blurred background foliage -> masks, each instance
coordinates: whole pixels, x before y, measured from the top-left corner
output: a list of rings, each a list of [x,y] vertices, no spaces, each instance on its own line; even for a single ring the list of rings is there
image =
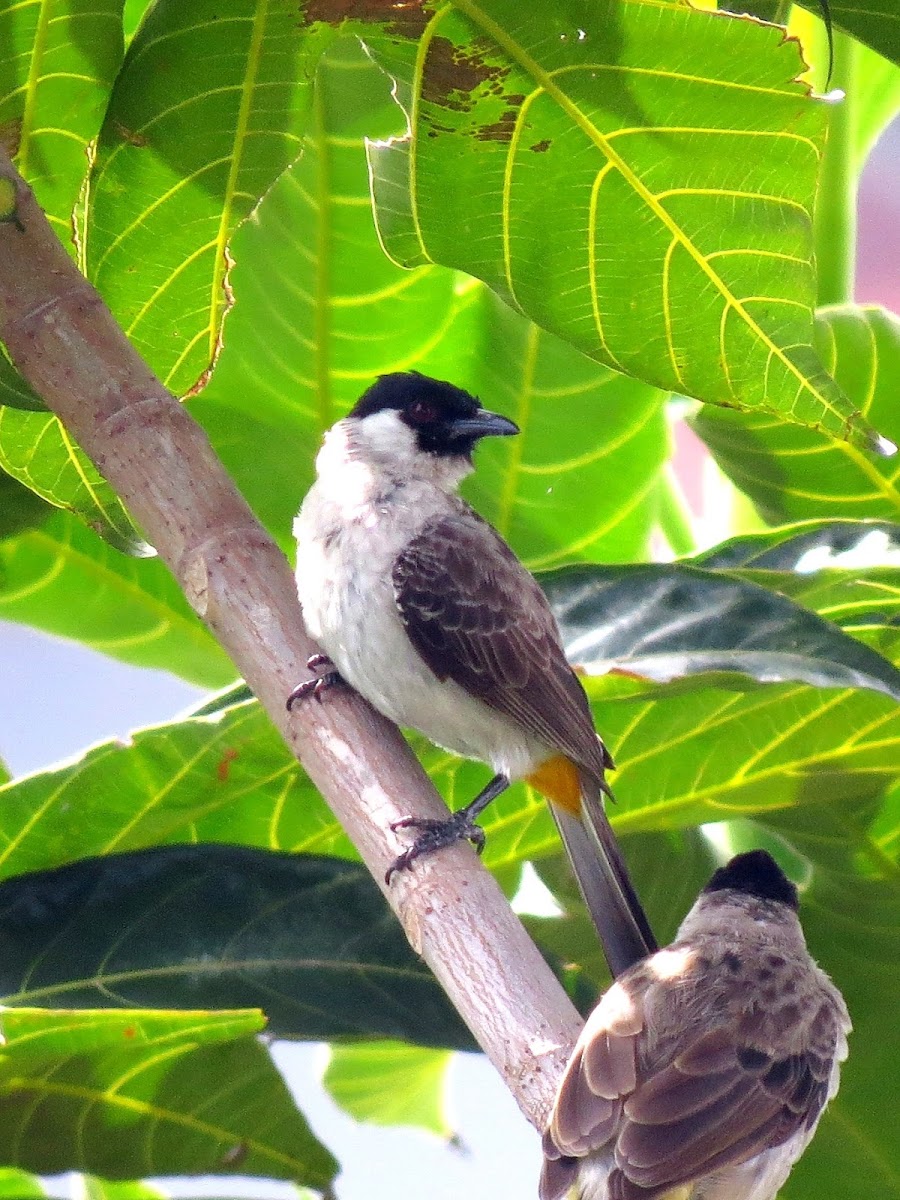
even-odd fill
[[[900,318],[853,301],[856,183],[869,151],[900,106],[900,19],[835,0],[833,78],[822,25],[806,11],[764,1],[745,7],[792,30],[673,2],[457,0],[442,6],[366,1],[226,0],[0,0],[0,132],[63,240],[153,369],[188,405],[262,521],[290,555],[290,521],[310,480],[319,437],[379,372],[413,369],[456,381],[520,423],[521,437],[483,449],[468,494],[545,584],[617,765],[613,819],[661,940],[669,938],[714,864],[733,849],[766,844],[801,885],[810,948],[843,989],[856,1025],[841,1092],[785,1191],[790,1196],[900,1197],[900,1150],[892,1114],[900,1054],[892,1019],[900,976],[900,714],[900,466],[883,452],[900,441]],[[0,617],[81,642],[132,665],[165,669],[211,693],[195,712],[1,786],[0,812],[0,1196],[44,1196],[46,1175],[77,1170],[90,1197],[154,1197],[146,1175],[252,1175],[326,1192],[340,1165],[312,1133],[257,1033],[334,1043],[326,1086],[359,1119],[450,1131],[442,1100],[449,1051],[472,1048],[469,1035],[409,948],[339,827],[107,485],[6,359],[0,360]],[[606,976],[542,801],[517,787],[488,810],[486,855],[577,1002],[589,1006]],[[451,806],[474,794],[485,772],[417,742],[416,748]]]

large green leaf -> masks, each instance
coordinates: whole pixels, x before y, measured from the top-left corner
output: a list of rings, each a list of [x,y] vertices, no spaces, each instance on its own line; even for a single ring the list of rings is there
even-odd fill
[[[135,734],[129,746],[114,743],[95,748],[79,761],[10,784],[0,791],[0,869],[4,875],[51,867],[81,856],[187,841],[225,841],[276,849],[347,855],[353,851],[319,797],[255,703],[237,703],[218,712]],[[796,781],[816,768],[827,792],[834,772],[863,784],[872,772],[889,775],[890,754],[900,734],[900,714],[891,698],[869,690],[823,689],[791,684],[760,686],[733,672],[724,679],[704,674],[680,678],[668,686],[656,686],[616,674],[589,680],[599,726],[617,761],[615,823],[623,832],[678,828],[722,817],[724,811],[746,814],[796,804]],[[490,832],[486,860],[504,867],[555,851],[557,841],[543,801],[519,787],[494,803],[484,823]],[[416,749],[451,807],[471,798],[485,783],[486,768],[458,760],[416,739]],[[867,656],[864,646],[836,634],[835,646]],[[733,622],[729,627],[739,642],[746,639],[745,627]],[[707,630],[694,626],[702,650]],[[576,660],[582,656],[574,642],[569,648]]]
[[[128,746],[117,740],[92,748],[81,759],[19,780],[0,791],[0,877],[56,866],[88,855],[105,855],[149,846],[201,841],[237,843],[271,849],[353,855],[352,847],[257,703],[246,702],[207,717],[199,717],[134,733]]]
[[[233,240],[235,307],[228,319],[226,343],[211,383],[190,403],[245,495],[282,543],[311,474],[320,435],[380,373],[414,367],[470,388],[488,405],[514,415],[523,431],[511,446],[482,448],[472,492],[479,504],[531,563],[599,556],[616,561],[645,555],[656,512],[656,473],[669,445],[659,392],[601,367],[503,305],[484,287],[435,266],[404,272],[384,256],[372,221],[363,136],[398,133],[398,110],[389,95],[389,82],[354,41],[344,40],[331,50],[318,69],[313,119],[300,160],[285,172]],[[585,450],[584,429],[597,428],[596,444]]]
[[[284,167],[298,154],[307,115],[308,81],[307,57],[315,58],[314,40],[303,34],[293,0],[263,0],[250,6],[243,0],[159,0],[146,15],[130,45],[107,111],[92,172],[87,217],[86,268],[133,343],[169,388],[182,393],[195,384],[215,360],[228,299],[228,239]]]
[[[36,526],[0,542],[0,617],[80,641],[98,651],[136,665],[167,669],[186,679],[207,686],[220,686],[234,677],[236,669],[193,612],[166,566],[157,558],[138,559],[120,554],[69,514],[55,513]]]
[[[874,460],[849,443],[836,441],[815,431],[796,428],[764,416],[734,413],[705,407],[691,423],[709,447],[722,469],[749,495],[766,519],[773,522],[832,517],[900,519],[900,465],[894,460]],[[817,341],[827,365],[867,418],[890,439],[900,442],[900,412],[896,400],[900,379],[900,318],[879,308],[849,306],[823,310],[817,318]]]
[[[823,368],[811,344],[815,282],[812,258],[811,215],[826,112],[795,79],[801,65],[795,48],[773,27],[672,4],[601,2],[524,6],[516,0],[457,0],[434,13],[415,43],[374,30],[365,35],[375,57],[394,78],[410,123],[408,138],[372,146],[373,183],[382,240],[395,258],[405,263],[436,261],[468,270],[544,326],[602,362],[660,386],[738,408],[762,409],[873,448],[869,428]]]
[[[891,662],[775,590],[779,579],[774,575],[771,590],[751,580],[735,578],[685,563],[612,567],[587,566],[564,568],[541,579],[554,608],[570,660],[597,674],[612,669],[663,682],[711,671],[736,671],[765,682],[800,680],[822,687],[869,687],[900,700],[900,671]]]
[[[323,1186],[335,1175],[336,1163],[305,1125],[266,1050],[251,1036],[236,1037],[241,1028],[236,1014],[52,1013],[24,1010],[3,1013],[4,1045],[0,1060],[0,1161],[47,1175],[77,1168],[113,1179],[129,1179],[145,1174],[257,1174]],[[246,1014],[242,1027],[259,1028],[259,1014]]]
[[[186,391],[209,369],[218,350],[223,317],[230,301],[228,242],[235,228],[301,148],[299,138],[306,121],[308,83],[306,57],[316,58],[317,37],[301,29],[291,0],[264,0],[250,7],[242,0],[209,0],[185,5],[176,0],[154,3],[129,48],[106,113],[79,222],[86,269],[143,357],[174,391]],[[0,409],[0,466],[51,503],[74,511],[114,544],[133,550],[138,540],[125,511],[105,482],[51,414]],[[13,398],[21,407],[33,406],[28,392]],[[22,9],[45,12],[40,24],[48,25],[46,4]],[[116,16],[118,53],[121,58],[121,15]],[[85,44],[92,45],[91,27],[82,21]],[[61,21],[48,26],[76,38]],[[80,181],[86,166],[82,144]]]
[[[316,1040],[388,1036],[426,1045],[473,1049],[471,1037],[425,964],[415,954],[369,873],[360,864],[313,855],[278,855],[231,846],[203,845],[158,849],[80,861],[69,866],[7,879],[0,886],[0,985],[6,1005],[88,1006],[241,1008],[264,1007],[273,1034]]]
[[[146,1051],[164,1046],[180,1048],[214,1044],[261,1032],[266,1023],[259,1011],[200,1011],[160,1012],[135,1010],[114,1012],[68,1009],[56,1012],[34,1006],[3,1010],[0,1019],[4,1052],[10,1059],[6,1066],[47,1061],[55,1057],[108,1051],[119,1052],[125,1045],[130,1049]]]
[[[590,361],[566,343],[514,312],[485,289],[481,311],[481,352],[464,381],[490,408],[498,408],[516,420],[521,431],[517,437],[487,444],[478,452],[478,469],[467,490],[479,511],[506,537],[531,569],[545,569],[559,563],[585,560],[628,561],[646,557],[658,513],[659,473],[670,447],[661,392]]]

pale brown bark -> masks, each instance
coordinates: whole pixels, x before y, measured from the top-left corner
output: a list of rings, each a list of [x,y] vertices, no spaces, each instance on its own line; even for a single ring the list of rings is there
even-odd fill
[[[213,631],[347,831],[402,922],[413,947],[425,958],[531,1122],[541,1127],[581,1020],[492,879],[467,845],[448,849],[384,886],[385,869],[405,844],[388,826],[405,815],[442,816],[446,809],[396,729],[353,693],[330,693],[325,704],[308,703],[289,717],[284,701],[294,683],[307,676],[305,661],[315,648],[305,635],[289,565],[253,515],[220,464],[201,428],[153,375],[132,348],[96,291],[85,281],[57,239],[31,194],[0,150],[0,179],[13,180],[17,189],[16,221],[0,224],[0,335],[20,372],[56,414],[122,498],[140,528],[177,577],[194,609]]]

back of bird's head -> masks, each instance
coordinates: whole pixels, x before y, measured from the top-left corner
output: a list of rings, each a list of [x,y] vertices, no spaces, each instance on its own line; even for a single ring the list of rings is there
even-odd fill
[[[753,850],[735,856],[724,866],[716,871],[704,889],[704,893],[728,890],[739,892],[759,899],[780,902],[796,911],[799,903],[797,889],[784,873],[770,854],[764,850]]]

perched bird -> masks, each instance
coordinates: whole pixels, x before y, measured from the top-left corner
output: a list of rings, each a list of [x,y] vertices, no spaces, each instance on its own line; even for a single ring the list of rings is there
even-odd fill
[[[811,1138],[827,1102],[836,1092],[851,1025],[842,995],[809,956],[797,914],[797,891],[767,852],[758,850],[737,856],[713,875],[680,927],[675,942],[622,974],[604,995],[584,1026],[560,1085],[543,1144],[545,1159],[539,1188],[541,1200],[557,1200],[566,1195],[589,1200],[772,1200]]]
[[[474,818],[513,781],[524,778],[547,797],[614,973],[657,948],[603,809],[606,771],[613,762],[594,729],[586,694],[564,655],[557,625],[542,591],[500,536],[457,493],[459,483],[473,470],[472,451],[482,436],[517,434],[514,422],[484,409],[463,389],[413,373],[383,375],[327,434],[316,462],[317,476],[295,522],[298,591],[308,632],[326,651],[309,662],[325,673],[294,688],[287,705],[342,679],[385,715],[458,755],[488,763],[496,773],[483,792],[444,822],[409,818],[394,825],[419,829],[418,839],[393,863],[387,879],[419,857],[462,838],[482,847],[485,837]]]

